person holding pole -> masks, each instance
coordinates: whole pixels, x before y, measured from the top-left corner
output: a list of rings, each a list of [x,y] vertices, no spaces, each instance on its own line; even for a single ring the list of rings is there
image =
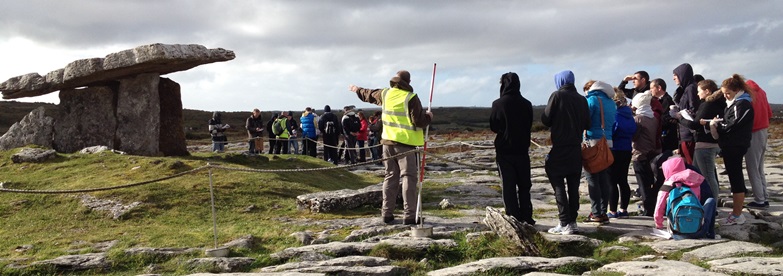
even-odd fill
[[[529,152],[533,114],[531,102],[522,96],[520,90],[520,80],[516,73],[510,72],[502,75],[500,81],[500,97],[492,103],[492,109],[489,121],[491,130],[497,134],[494,143],[498,168],[502,183],[502,195],[506,214],[515,217],[518,221],[527,223],[534,226],[536,222],[532,217],[533,211],[530,192],[532,184]]]
[[[383,150],[382,155],[386,172],[383,184],[383,199],[381,213],[384,223],[391,224],[394,220],[393,212],[395,208],[397,195],[400,191],[401,183],[404,203],[403,214],[403,224],[408,225],[417,224],[416,214],[417,206],[416,196],[418,165],[418,154],[409,154],[389,159],[389,157],[416,150],[416,146],[423,146],[425,142],[424,129],[431,123],[433,116],[432,111],[425,111],[418,96],[414,93],[410,83],[410,72],[402,70],[390,79],[390,88],[376,89],[368,89],[350,85],[349,90],[355,93],[362,101],[382,106],[382,112],[383,131],[381,139]]]

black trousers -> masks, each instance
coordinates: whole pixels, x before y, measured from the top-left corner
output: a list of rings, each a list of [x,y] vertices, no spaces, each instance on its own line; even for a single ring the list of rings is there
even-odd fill
[[[747,189],[745,183],[742,165],[743,165],[743,158],[748,148],[740,147],[727,147],[725,148],[721,148],[721,153],[723,157],[724,163],[728,176],[730,184],[730,189],[732,193],[746,193]]]
[[[323,141],[325,145],[324,148],[324,161],[331,162],[336,165],[339,163],[339,158],[337,146],[338,144],[338,137],[335,135],[332,136],[328,135],[323,135]]]
[[[288,154],[289,152],[289,144],[288,146],[289,141],[287,140],[279,140],[275,143],[275,147],[274,154]]]
[[[643,202],[644,213],[641,215],[653,217],[657,199],[658,190],[661,188],[656,185],[653,169],[649,160],[638,160],[633,162],[633,167],[640,190],[641,197]]]
[[[630,189],[628,181],[628,171],[630,164],[632,155],[632,151],[611,150],[614,157],[614,161],[610,168],[610,178],[612,182],[612,187],[611,196],[609,202],[609,210],[613,212],[618,211],[618,198],[619,200],[620,209],[624,209],[627,211],[630,199]]]
[[[269,147],[268,154],[273,154],[276,146],[277,142],[275,139],[275,137],[269,137]]]
[[[531,225],[535,225],[535,221],[532,216],[533,210],[530,192],[532,185],[530,166],[530,159],[528,154],[520,155],[497,155],[496,159],[500,176],[502,181],[502,193],[506,214],[514,217],[521,222],[526,222]]]
[[[317,153],[316,146],[316,142],[307,138],[306,137],[303,141],[303,145],[302,154],[307,155],[314,157],[316,157]]]

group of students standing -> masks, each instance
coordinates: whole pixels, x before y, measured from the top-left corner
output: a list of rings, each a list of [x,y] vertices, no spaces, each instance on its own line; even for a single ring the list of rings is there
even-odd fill
[[[651,81],[647,72],[639,71],[624,78],[617,88],[601,81],[588,81],[582,88],[584,95],[577,92],[573,72],[567,70],[554,75],[556,91],[552,93],[541,118],[543,125],[550,127],[552,147],[545,161],[545,170],[555,193],[560,223],[548,232],[558,234],[570,234],[578,231],[579,187],[582,175],[587,179],[591,210],[584,222],[609,223],[609,218],[624,218],[629,216],[628,208],[631,192],[627,179],[629,166],[634,169],[643,206],[640,215],[656,217],[656,228],[662,228],[661,197],[674,185],[686,184],[700,189],[699,198],[710,214],[705,213],[705,223],[713,224],[715,217],[715,198],[720,193],[715,160],[719,154],[723,157],[733,201],[733,211],[720,223],[727,225],[744,224],[743,207],[764,208],[769,206],[763,168],[768,126],[772,113],[764,91],[753,81],[736,74],[722,81],[719,89],[715,81],[694,74],[690,64],[685,63],[673,69],[673,79],[678,88],[672,97],[666,91],[666,82],[659,78]],[[519,77],[514,73],[506,73],[501,78],[500,98],[493,103],[489,126],[497,135],[495,142],[498,166],[503,185],[503,197],[507,214],[532,225],[536,223],[532,217],[530,164],[528,152],[532,119],[532,105],[519,93]],[[582,146],[594,146],[601,138],[605,138],[615,159],[608,169],[592,173],[582,170]],[[745,206],[746,189],[742,165],[743,157],[746,161],[754,199]],[[710,224],[701,236],[715,236]],[[625,89],[626,84],[632,80],[635,88]],[[683,177],[695,173],[703,178]],[[674,161],[682,158],[682,165]]]
[[[264,123],[259,109],[254,109],[245,122],[248,138],[248,154],[261,154],[264,149],[263,133],[266,132],[269,143],[268,154],[300,154],[299,147],[301,141],[301,154],[316,157],[317,153],[316,142],[321,136],[324,143],[324,160],[337,165],[342,158],[344,151],[346,164],[353,164],[366,161],[367,155],[365,145],[369,148],[371,160],[379,160],[381,155],[378,146],[383,128],[380,118],[380,111],[369,117],[365,117],[364,112],[360,110],[356,113],[353,106],[345,106],[343,118],[339,119],[331,110],[330,105],[325,105],[324,114],[319,116],[314,109],[307,107],[299,118],[299,122],[294,118],[292,111],[285,111],[279,114],[275,113],[270,120]],[[212,138],[213,152],[223,152],[227,139],[225,133],[231,126],[222,123],[220,112],[215,112],[209,122],[209,130]],[[338,144],[342,137],[342,144]]]

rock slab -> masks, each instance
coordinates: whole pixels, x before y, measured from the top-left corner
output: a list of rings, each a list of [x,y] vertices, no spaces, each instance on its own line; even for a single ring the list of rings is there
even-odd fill
[[[783,258],[779,257],[740,257],[738,258],[731,258],[709,261],[708,263],[713,271],[736,275],[783,275]]]
[[[117,127],[115,113],[117,96],[114,90],[108,86],[96,86],[78,89],[70,89],[62,90],[59,94],[60,100],[57,119],[54,128],[54,149],[60,152],[71,153],[89,147],[102,145],[110,148],[114,148],[115,131]]]
[[[447,268],[432,271],[427,274],[429,276],[452,276],[473,275],[477,273],[481,273],[496,268],[501,268],[513,270],[522,274],[527,272],[545,270],[553,270],[564,265],[581,264],[587,264],[596,263],[596,260],[578,257],[547,258],[541,257],[499,257],[497,258],[491,258]]]
[[[57,154],[54,150],[41,149],[37,148],[25,148],[10,157],[13,163],[41,163],[46,161],[52,159],[56,158]]]
[[[52,266],[57,270],[72,271],[77,270],[100,269],[104,269],[109,267],[111,263],[108,259],[106,253],[89,253],[91,254],[73,255],[67,255],[58,257],[54,259],[35,262],[30,265],[35,266],[40,265],[47,266]]]
[[[700,261],[720,259],[736,256],[741,254],[756,253],[769,253],[773,251],[771,248],[758,244],[740,241],[731,241],[729,242],[709,245],[692,251],[687,252],[682,255],[681,260],[686,261]]]
[[[48,148],[52,148],[52,139],[54,131],[54,120],[51,116],[46,116],[46,111],[44,107],[38,107],[27,115],[19,122],[13,124],[6,133],[0,137],[0,150],[7,150],[28,145],[36,145]]]
[[[650,261],[638,261],[620,262],[608,264],[598,269],[597,272],[615,272],[624,273],[624,275],[645,276],[655,276],[659,275],[676,276],[689,276],[693,275],[716,276],[727,276],[727,274],[712,272],[700,267],[687,262],[680,261],[662,260]]]
[[[501,237],[505,238],[512,241],[525,251],[528,256],[540,256],[540,252],[533,239],[536,235],[540,235],[536,229],[536,228],[524,222],[520,222],[514,218],[503,214],[498,209],[491,207],[486,207],[486,215],[483,221],[485,225],[486,225]]]
[[[296,204],[299,210],[308,210],[315,213],[340,211],[344,210],[348,210],[366,205],[380,206],[382,199],[382,183],[357,190],[345,189],[334,191],[319,192],[297,196]]]
[[[208,49],[202,45],[188,44],[163,44],[159,43],[139,46],[131,49],[109,54],[104,58],[92,58],[77,60],[70,63],[63,68],[52,71],[44,76],[34,73],[13,77],[0,84],[0,88],[4,99],[11,99],[44,95],[55,91],[99,84],[130,76],[149,73],[163,75],[174,72],[187,70],[200,65],[231,60],[235,58],[234,52],[220,48],[214,49]]]

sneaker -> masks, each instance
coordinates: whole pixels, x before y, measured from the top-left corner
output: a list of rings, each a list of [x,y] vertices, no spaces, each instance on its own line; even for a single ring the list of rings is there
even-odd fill
[[[573,229],[571,228],[571,224],[567,224],[566,226],[561,226],[559,223],[557,226],[548,230],[549,233],[554,234],[566,235],[570,235],[574,233]]]
[[[584,222],[589,223],[597,223],[604,224],[609,222],[609,220],[607,216],[606,215],[602,215],[596,216],[594,214],[590,213],[586,219],[585,218]]]
[[[741,225],[745,223],[747,221],[742,213],[740,216],[735,216],[732,214],[731,214],[726,218],[725,218],[721,224],[724,225]]]
[[[629,213],[626,211],[620,211],[616,213],[616,218],[620,219],[624,219],[629,218]]]
[[[573,233],[578,233],[579,231],[579,229],[576,222],[575,221],[568,224],[568,225],[571,229]]]
[[[394,220],[394,217],[392,216],[388,217],[383,217],[383,222],[386,224],[392,224]]]
[[[752,202],[748,203],[745,207],[749,208],[758,209],[766,209],[769,207],[769,203],[766,201],[764,203],[760,203]]]
[[[608,212],[607,215],[607,217],[611,219],[612,218],[618,218],[618,213],[614,212]]]

